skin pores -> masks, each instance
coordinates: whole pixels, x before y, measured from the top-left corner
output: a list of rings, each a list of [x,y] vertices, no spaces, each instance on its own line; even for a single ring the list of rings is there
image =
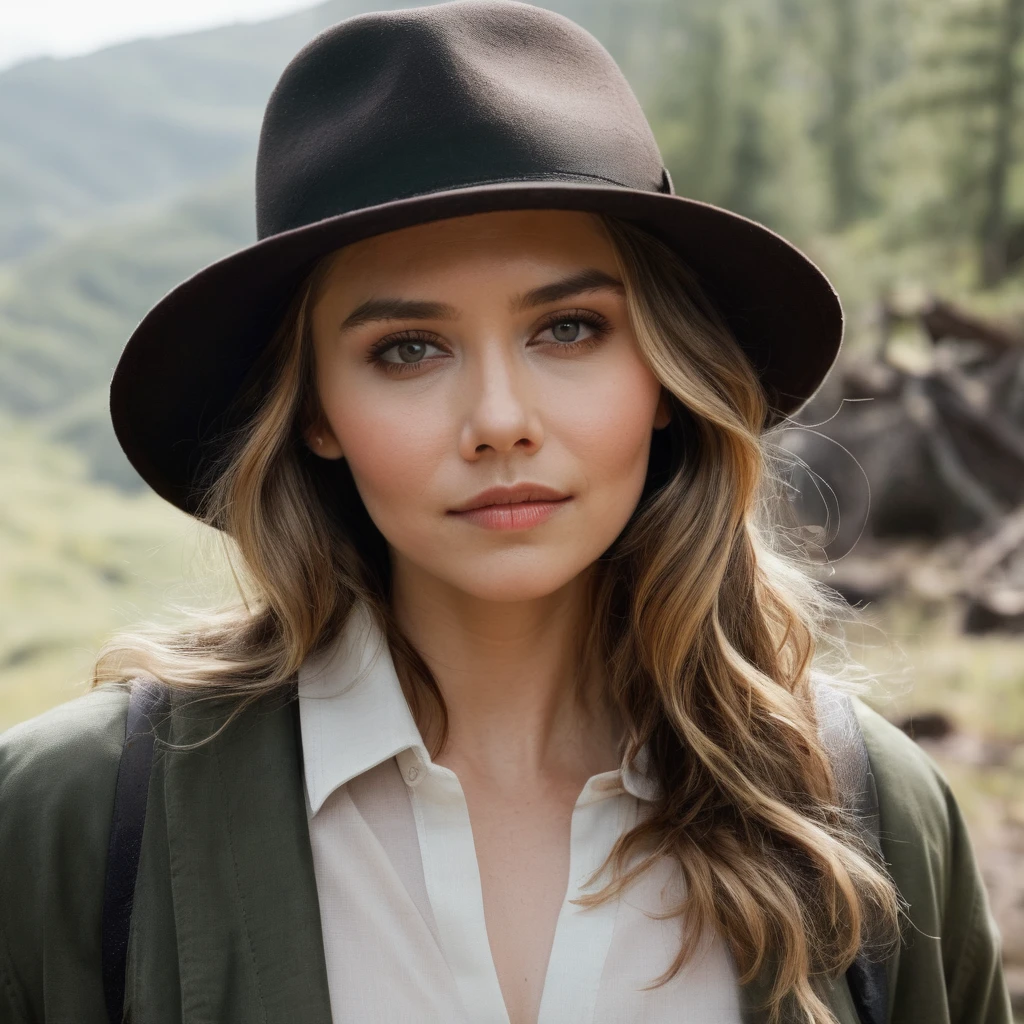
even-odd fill
[[[551,597],[575,579],[614,542],[638,504],[647,469],[652,430],[667,425],[670,411],[659,382],[641,358],[627,314],[624,292],[613,285],[583,286],[570,294],[523,308],[516,302],[530,292],[594,270],[619,280],[613,248],[596,217],[576,211],[500,211],[429,223],[359,241],[337,252],[313,310],[314,363],[324,419],[306,433],[311,449],[326,458],[346,457],[362,501],[391,548],[395,596],[415,590],[416,600],[447,605],[532,602]],[[544,521],[528,529],[494,531],[449,512],[488,487],[526,481],[545,484],[572,497]],[[347,317],[367,302],[382,299],[442,305],[451,309],[407,310],[393,319],[375,319],[342,329]],[[392,341],[377,365],[370,361],[371,346]]]

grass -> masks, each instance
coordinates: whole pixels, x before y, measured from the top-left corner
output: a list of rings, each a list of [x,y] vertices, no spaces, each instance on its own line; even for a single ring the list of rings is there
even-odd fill
[[[0,730],[84,692],[98,647],[115,631],[143,621],[174,619],[173,605],[201,602],[222,589],[222,571],[216,563],[216,535],[152,494],[129,495],[88,480],[83,462],[75,453],[44,441],[27,426],[0,423],[0,478],[4,479],[5,499],[0,515],[0,590],[4,612],[0,619]]]
[[[963,728],[992,741],[1024,741],[1024,659],[1021,638],[1008,635],[967,636],[960,631],[961,608],[955,604],[935,605],[906,601],[894,601],[867,609],[847,631],[852,655],[868,669],[876,681],[866,698],[878,711],[895,720],[923,711],[941,710]]]

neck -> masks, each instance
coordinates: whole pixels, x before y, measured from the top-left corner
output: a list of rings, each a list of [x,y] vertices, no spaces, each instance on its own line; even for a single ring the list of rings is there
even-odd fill
[[[587,579],[582,575],[555,594],[519,602],[487,602],[461,594],[413,593],[396,585],[393,589],[393,609],[399,625],[423,657],[437,681],[448,711],[448,740],[435,760],[462,774],[466,772],[500,786],[505,782],[520,785],[527,778],[554,778],[585,781],[591,774],[619,767],[619,723],[604,697],[604,679],[597,666],[579,666],[575,638],[585,610]],[[420,722],[425,741],[431,749],[439,731],[436,722]]]

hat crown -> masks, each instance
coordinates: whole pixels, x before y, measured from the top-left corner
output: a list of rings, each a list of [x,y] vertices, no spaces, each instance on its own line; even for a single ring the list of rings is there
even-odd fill
[[[665,192],[672,191],[657,143],[634,93],[613,58],[594,36],[564,16],[515,0],[456,0],[431,6],[354,16],[325,30],[308,43],[285,68],[268,101],[261,130],[256,169],[256,220],[259,239],[341,214],[415,196],[494,183],[563,181]]]

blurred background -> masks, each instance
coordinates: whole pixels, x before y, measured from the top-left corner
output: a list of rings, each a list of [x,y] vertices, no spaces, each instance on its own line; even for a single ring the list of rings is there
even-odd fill
[[[964,808],[1003,934],[1008,974],[1018,1012],[1024,1014],[1024,144],[1024,0],[559,0],[546,4],[590,29],[617,58],[649,115],[679,193],[728,207],[770,226],[805,250],[835,282],[849,319],[840,365],[780,441],[802,461],[790,482],[792,503],[803,522],[818,529],[824,557],[814,571],[848,599],[850,650],[875,678],[868,700],[913,736],[940,763]],[[123,343],[151,304],[202,266],[254,241],[253,172],[261,113],[287,60],[319,30],[360,11],[412,5],[340,0],[309,6],[299,0],[180,0],[172,5],[40,0],[0,17],[0,730],[84,692],[96,649],[119,626],[167,617],[216,593],[224,578],[219,541],[144,489],[115,442],[107,415],[107,383]]]

